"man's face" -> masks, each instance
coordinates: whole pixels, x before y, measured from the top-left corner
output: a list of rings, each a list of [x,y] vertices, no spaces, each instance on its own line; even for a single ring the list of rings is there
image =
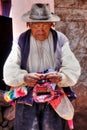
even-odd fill
[[[36,39],[40,41],[44,41],[47,37],[48,39],[48,37],[50,30],[51,27],[53,23],[49,22],[43,23],[44,22],[41,22],[37,23],[29,23],[29,26],[31,30],[32,34],[34,37]]]

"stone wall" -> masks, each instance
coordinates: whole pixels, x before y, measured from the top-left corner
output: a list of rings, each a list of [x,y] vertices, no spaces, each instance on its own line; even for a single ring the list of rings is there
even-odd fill
[[[78,82],[73,88],[76,93],[78,97],[73,103],[75,108],[75,116],[74,120],[75,124],[75,130],[79,129],[80,130],[87,130],[87,122],[86,124],[87,118],[87,0],[54,0],[55,9],[55,13],[61,17],[61,22],[58,22],[56,25],[56,29],[62,32],[69,38],[70,42],[70,46],[72,50],[76,56],[80,63],[82,70],[82,72]]]

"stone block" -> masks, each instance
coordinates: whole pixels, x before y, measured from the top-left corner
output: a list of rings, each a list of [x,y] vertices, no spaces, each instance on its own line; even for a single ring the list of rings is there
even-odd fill
[[[57,8],[55,12],[58,16],[59,15],[62,21],[71,21],[69,22],[74,21],[77,22],[75,21],[82,22],[87,22],[87,10],[73,9],[61,8]]]
[[[1,126],[0,125],[0,130],[3,130]]]
[[[63,1],[59,0],[54,0],[55,2],[54,1],[55,5],[54,3],[56,9],[57,8],[66,8],[79,9],[87,9],[87,0],[61,0]]]
[[[78,5],[80,9],[86,9],[87,11],[87,0],[78,0]]]
[[[85,21],[83,22],[87,21],[87,10],[76,9],[72,10],[71,15],[70,14],[67,20],[69,19],[75,21],[79,21],[77,22],[81,21]]]
[[[60,8],[58,7],[65,8],[77,8],[78,6],[78,1],[76,0],[61,0],[63,1],[59,0],[54,0],[55,5],[54,3],[55,7],[56,8]]]

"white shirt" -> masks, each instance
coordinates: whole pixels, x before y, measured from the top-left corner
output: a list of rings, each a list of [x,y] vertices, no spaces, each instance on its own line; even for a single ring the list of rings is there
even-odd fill
[[[24,86],[25,84],[24,80],[24,76],[31,72],[35,72],[42,71],[45,69],[50,68],[55,68],[55,63],[53,47],[53,40],[51,32],[49,36],[49,37],[41,43],[40,41],[34,40],[36,39],[32,36],[31,35],[30,42],[30,52],[27,63],[27,70],[24,70],[20,68],[21,60],[21,55],[20,48],[18,44],[18,40],[14,41],[12,48],[12,50],[5,63],[4,68],[3,74],[5,83],[10,86],[15,87],[20,86]],[[63,45],[62,50],[62,65],[59,71],[59,72],[62,76],[62,80],[58,83],[59,87],[63,87],[72,86],[76,84],[80,75],[81,71],[81,69],[78,61],[71,50],[69,46],[69,42],[68,41]]]

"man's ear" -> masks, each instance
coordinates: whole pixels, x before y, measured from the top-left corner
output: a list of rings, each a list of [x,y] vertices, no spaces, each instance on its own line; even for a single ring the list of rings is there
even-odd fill
[[[51,27],[55,27],[55,23],[52,22],[51,25]]]
[[[30,27],[30,23],[28,22],[27,21],[26,25],[29,29]]]

